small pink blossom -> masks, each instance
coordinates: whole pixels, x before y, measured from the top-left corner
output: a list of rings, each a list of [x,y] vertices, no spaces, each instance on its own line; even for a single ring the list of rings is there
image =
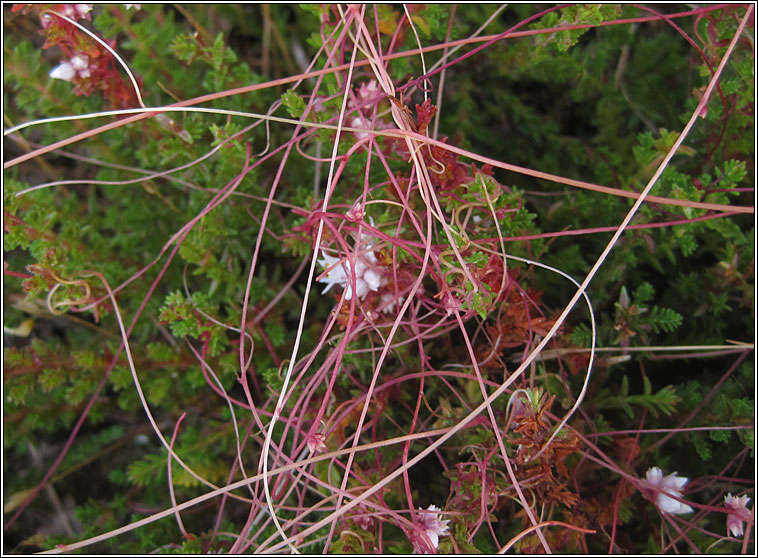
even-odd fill
[[[51,5],[57,9],[53,10],[70,19],[75,20],[80,19],[91,20],[89,13],[93,8],[93,4],[62,4],[58,5]],[[41,24],[44,29],[49,28],[54,23],[51,15],[47,13],[43,13],[41,16]]]
[[[355,102],[351,99],[348,104],[349,109],[362,108],[352,113],[356,115],[348,120],[348,126],[352,128],[367,129],[371,129],[372,121],[370,117],[372,110],[371,101],[378,101],[382,98],[384,94],[377,84],[376,80],[371,80],[368,82],[364,82],[355,92]],[[373,129],[377,131],[392,128],[392,125],[380,118],[376,118],[373,122]],[[370,134],[367,132],[354,132],[354,136],[359,140],[366,138]]]
[[[347,211],[345,215],[347,220],[353,222],[358,222],[364,219],[366,215],[365,209],[361,206],[359,202],[356,202],[351,209]]]
[[[322,453],[326,450],[325,441],[325,437],[324,433],[320,432],[315,432],[317,433],[309,434],[306,438],[306,443],[310,453]]]
[[[74,4],[74,8],[79,18],[89,17],[87,15],[93,8],[93,4]]]
[[[744,495],[740,497],[734,497],[730,493],[725,496],[724,504],[728,511],[726,521],[727,531],[734,537],[741,537],[744,533],[744,522],[753,523],[753,518],[751,511],[746,508],[750,500],[748,496]]]
[[[91,74],[89,66],[89,60],[88,56],[82,54],[80,55],[76,55],[70,60],[71,65],[76,71],[80,78],[88,78]]]
[[[365,119],[359,116],[355,116],[350,122],[349,126],[352,128],[364,129],[368,128],[369,124]],[[355,131],[354,135],[356,139],[361,140],[369,136],[369,132],[359,131]]]
[[[439,547],[439,537],[449,535],[449,529],[448,524],[450,520],[442,520],[437,512],[442,511],[434,505],[430,505],[426,510],[419,509],[416,520],[418,530],[413,532],[409,538],[414,549],[414,554],[435,554]]]
[[[349,122],[348,126],[351,128],[379,131],[393,128],[393,125],[380,118],[375,118],[373,128],[371,126],[371,120],[368,118],[360,116],[354,116]],[[354,136],[359,140],[363,139],[370,135],[368,131],[354,131]]]
[[[348,106],[351,108],[362,105],[370,101],[380,98],[384,93],[380,90],[376,81],[372,79],[368,82],[364,82],[356,92],[355,99],[356,97],[356,102],[354,103],[350,101]]]
[[[352,518],[355,524],[361,529],[368,531],[373,526],[374,520],[373,518],[363,506],[359,506],[360,511]]]
[[[61,10],[61,14],[72,19],[86,18],[89,19],[88,13],[93,9],[93,4],[63,4]]]
[[[688,478],[676,476],[676,472],[664,477],[660,468],[656,467],[651,467],[646,474],[646,479],[642,480],[643,494],[658,507],[659,511],[663,513],[674,514],[683,514],[690,513],[694,510],[689,506],[671,497],[683,498],[682,489],[688,481]]]

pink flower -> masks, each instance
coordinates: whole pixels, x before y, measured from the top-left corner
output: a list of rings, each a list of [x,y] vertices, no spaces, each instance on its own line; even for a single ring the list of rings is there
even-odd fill
[[[367,128],[369,123],[359,116],[355,116],[350,122],[349,126],[352,128]],[[361,132],[355,131],[354,135],[356,139],[361,140],[369,136],[369,132]]]
[[[73,19],[85,18],[89,19],[88,13],[93,9],[93,4],[63,4],[60,9],[60,13],[68,18]]]
[[[426,510],[419,509],[416,520],[418,531],[416,531],[409,537],[414,549],[414,554],[435,554],[439,547],[439,537],[449,534],[448,520],[442,520],[437,512],[442,511],[434,505],[430,505]]]
[[[320,432],[315,432],[317,433],[309,434],[306,438],[306,443],[310,453],[321,453],[326,451],[325,441],[325,437],[324,433]]]
[[[373,79],[368,82],[363,82],[356,93],[356,103],[352,103],[352,99],[348,104],[349,108],[355,108],[355,106],[363,105],[367,102],[380,98],[384,93],[379,88],[376,80]]]
[[[354,222],[358,222],[364,219],[366,215],[365,211],[358,201],[356,202],[351,209],[347,211],[345,215],[347,220]]]
[[[86,78],[90,76],[89,60],[88,56],[82,54],[80,55],[75,55],[70,61],[72,66],[76,71],[80,78]]]
[[[365,507],[361,506],[359,508],[359,513],[353,516],[353,521],[359,528],[367,531],[370,530],[373,525],[374,521],[372,516],[368,512]]]
[[[355,99],[354,103],[351,98],[348,104],[349,109],[354,109],[358,106],[366,105],[355,112],[359,113],[348,120],[348,126],[352,128],[366,129],[370,129],[371,120],[369,116],[371,113],[371,105],[365,104],[374,101],[378,101],[383,97],[384,93],[379,87],[376,80],[372,80],[362,83],[359,89],[356,90]],[[382,130],[394,127],[383,119],[377,118],[374,122],[374,130]],[[356,139],[361,140],[369,136],[368,132],[353,132]]]
[[[753,519],[751,511],[747,509],[747,505],[751,499],[747,496],[735,497],[730,493],[725,496],[725,506],[728,510],[726,521],[727,530],[732,536],[737,537],[743,536],[744,532],[744,521],[752,523]]]
[[[89,13],[93,8],[93,4],[61,4],[57,5],[46,5],[49,7],[51,6],[57,12],[66,17],[73,20],[82,19],[91,20]],[[44,13],[41,16],[41,24],[44,29],[48,29],[54,22],[50,14]],[[47,9],[45,6],[43,9]]]
[[[694,510],[689,506],[671,497],[683,498],[681,490],[688,481],[688,478],[676,476],[676,472],[664,477],[661,469],[657,467],[649,468],[646,474],[646,479],[642,480],[643,494],[658,507],[659,511],[663,513],[676,514],[683,514],[690,513]]]

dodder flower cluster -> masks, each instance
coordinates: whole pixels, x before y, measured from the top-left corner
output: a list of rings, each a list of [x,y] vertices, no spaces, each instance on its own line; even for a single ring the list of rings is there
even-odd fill
[[[689,480],[685,477],[679,477],[675,472],[664,477],[662,471],[659,467],[652,467],[646,473],[646,479],[642,481],[643,486],[647,492],[646,496],[654,503],[662,513],[677,514],[683,514],[690,513],[694,510],[689,506],[671,497],[672,496],[683,498],[682,491],[684,486]]]
[[[367,235],[361,234],[356,244],[357,252],[356,256],[352,259],[355,263],[355,288],[358,299],[364,299],[370,290],[376,292],[388,282],[377,267],[377,258],[375,252],[371,249],[374,245],[366,240]],[[332,286],[337,285],[346,288],[345,299],[350,301],[353,296],[353,270],[350,257],[342,259],[327,255],[322,249],[322,258],[317,261],[324,268],[325,272],[317,281],[328,284],[321,294],[330,290]]]
[[[747,508],[750,498],[744,495],[737,498],[730,493],[725,496],[724,506],[729,510],[726,519],[726,524],[728,533],[735,537],[743,536],[744,532],[744,522],[753,523],[753,515]]]
[[[419,528],[419,532],[415,532],[409,537],[412,544],[415,554],[429,554],[436,553],[439,547],[439,538],[449,533],[448,520],[442,520],[437,512],[442,511],[434,505],[430,505],[426,510],[419,509],[416,524]]]

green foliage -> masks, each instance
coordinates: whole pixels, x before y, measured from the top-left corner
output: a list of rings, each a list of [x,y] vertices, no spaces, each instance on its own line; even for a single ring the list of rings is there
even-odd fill
[[[570,338],[572,344],[581,347],[589,347],[592,342],[592,331],[589,325],[585,323],[579,323],[572,331]]]
[[[438,138],[449,145],[529,170],[515,173],[440,148],[377,135],[373,147],[344,132],[331,168],[334,129],[294,128],[291,124],[212,113],[174,111],[128,123],[109,115],[110,129],[6,169],[3,194],[5,235],[4,472],[12,512],[44,475],[82,415],[87,414],[50,484],[66,508],[75,503],[76,534],[54,536],[44,492],[8,531],[9,547],[31,541],[47,548],[107,532],[170,507],[168,440],[185,465],[171,459],[171,488],[178,503],[258,473],[270,419],[276,411],[268,468],[297,465],[266,479],[277,515],[288,535],[300,532],[334,507],[342,478],[353,496],[395,473],[437,438],[425,430],[456,429],[454,436],[337,523],[293,543],[303,552],[412,554],[412,524],[430,503],[442,507],[450,532],[440,536],[438,552],[493,553],[514,538],[520,553],[542,552],[512,484],[513,473],[539,520],[591,528],[595,535],[554,527],[542,531],[553,552],[607,552],[609,532],[622,553],[684,549],[650,531],[652,506],[639,515],[643,496],[631,476],[654,466],[692,478],[685,497],[703,505],[753,482],[755,369],[750,357],[724,377],[737,357],[717,349],[705,359],[674,348],[751,341],[754,331],[754,232],[752,215],[730,212],[754,205],[754,56],[749,37],[742,36],[702,116],[651,192],[685,204],[644,203],[589,285],[600,347],[586,392],[587,352],[592,339],[587,312],[578,305],[534,364],[515,380],[508,378],[555,322],[576,289],[559,274],[507,258],[515,255],[552,266],[582,281],[631,207],[631,199],[553,182],[546,173],[626,191],[641,191],[677,140],[744,14],[744,6],[701,6],[697,16],[652,18],[632,24],[616,21],[651,15],[634,5],[505,6],[482,34],[515,28],[518,33],[474,53],[441,42],[469,38],[499,7],[484,5],[186,5],[125,10],[122,5],[96,5],[86,26],[113,44],[135,75],[146,106],[194,100],[195,106],[263,114],[274,108],[296,120],[313,104],[309,125],[338,123],[348,74],[355,96],[373,88],[377,66],[366,63],[370,42],[381,55],[408,118],[432,136],[439,108]],[[251,553],[282,537],[268,522],[262,483],[211,500],[171,516],[86,548],[104,554],[229,552],[232,532],[249,536]],[[102,93],[86,94],[83,79],[53,80],[48,74],[69,53],[46,47],[38,6],[6,11],[4,114],[8,127],[40,118],[92,114],[111,108]],[[341,301],[345,286],[306,285],[314,249],[375,273],[369,292]],[[96,127],[93,120],[77,118],[28,127],[6,136],[7,161]],[[713,547],[714,533],[724,534],[723,514],[704,512],[687,536],[698,549],[730,549],[728,539]],[[381,131],[396,127],[383,90],[361,110],[348,104],[344,125],[360,112]],[[376,444],[351,456],[349,473],[342,458],[294,462],[353,445]],[[507,381],[509,390],[463,428],[457,429],[482,400]],[[561,433],[545,445],[581,391],[585,400]],[[328,71],[349,61],[354,43],[362,49],[350,70]],[[310,78],[298,76],[321,47]],[[322,210],[327,175],[334,179],[326,209]],[[430,183],[420,188],[415,156]],[[725,212],[692,206],[700,202],[724,205]],[[672,22],[699,43],[694,51]],[[242,94],[228,91],[257,83],[264,86]],[[290,365],[286,399],[276,407]],[[128,358],[117,314],[128,332]],[[396,311],[411,297],[411,304],[399,320]],[[125,77],[114,62],[114,85]],[[509,454],[505,468],[498,432]],[[351,19],[363,11],[365,28]]]
[[[642,407],[656,417],[662,414],[667,416],[673,413],[680,398],[676,393],[674,386],[669,385],[653,394],[651,381],[643,375],[643,394],[629,395],[629,378],[625,375],[621,378],[621,383],[618,393],[614,394],[609,390],[603,389],[594,402],[598,409],[619,409],[624,411],[630,419],[635,416],[632,406]]]
[[[566,7],[556,11],[552,11],[541,18],[538,23],[532,25],[532,29],[548,29],[573,25],[580,25],[585,24],[596,25],[606,21],[617,19],[621,12],[620,6],[612,5],[577,5]],[[538,47],[548,47],[553,48],[558,52],[564,52],[576,44],[589,28],[566,31],[560,31],[538,36],[535,42]]]
[[[292,118],[299,118],[305,112],[306,104],[304,100],[292,90],[287,90],[282,96],[282,102]]]

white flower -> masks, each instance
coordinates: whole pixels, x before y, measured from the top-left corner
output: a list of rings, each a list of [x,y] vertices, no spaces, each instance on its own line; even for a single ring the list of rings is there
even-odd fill
[[[646,497],[652,501],[662,513],[677,514],[683,514],[690,513],[694,510],[689,506],[671,497],[683,498],[681,490],[688,481],[688,478],[676,476],[676,472],[664,477],[660,468],[656,467],[651,467],[646,474],[646,479],[642,481],[643,487],[647,489]]]
[[[382,294],[380,300],[380,306],[384,306],[383,313],[388,314],[392,314],[395,310],[395,296],[393,292],[387,292]],[[397,300],[397,301],[401,306],[405,300],[405,297],[401,295]]]
[[[430,505],[426,510],[419,509],[417,524],[421,529],[427,538],[428,542],[417,536],[411,538],[411,542],[414,548],[414,553],[420,553],[424,554],[436,551],[439,547],[439,537],[447,535],[449,532],[448,524],[450,520],[442,520],[437,512],[442,511],[434,505]],[[428,541],[433,546],[429,549]]]
[[[141,9],[141,4],[124,4],[126,10],[128,10],[134,7],[136,11],[142,10]]]
[[[744,521],[752,522],[752,513],[747,508],[750,498],[744,495],[740,497],[734,497],[730,493],[725,496],[725,507],[729,510],[727,515],[726,522],[727,530],[733,537],[741,537],[744,533]]]
[[[76,55],[72,58],[70,62],[72,67],[76,70],[79,77],[82,78],[86,78],[90,76],[89,64],[89,60],[88,56],[82,54],[80,55]]]
[[[72,81],[74,77],[87,78],[91,75],[88,56],[83,54],[77,54],[69,61],[63,62],[53,69],[49,74],[51,78],[60,79],[67,81]]]
[[[59,79],[67,81],[71,81],[74,77],[76,75],[76,71],[70,62],[63,62],[55,67],[49,74],[50,78]]]
[[[369,291],[376,291],[388,281],[376,268],[377,260],[375,252],[368,249],[372,247],[362,238],[367,235],[361,235],[361,239],[357,244],[358,253],[355,257],[355,284],[356,294],[359,299],[365,298]],[[325,269],[325,273],[318,281],[328,284],[322,294],[327,292],[332,286],[337,285],[346,288],[345,299],[350,301],[353,295],[352,274],[351,262],[348,258],[342,259],[327,255],[322,251],[322,258],[317,261]]]

